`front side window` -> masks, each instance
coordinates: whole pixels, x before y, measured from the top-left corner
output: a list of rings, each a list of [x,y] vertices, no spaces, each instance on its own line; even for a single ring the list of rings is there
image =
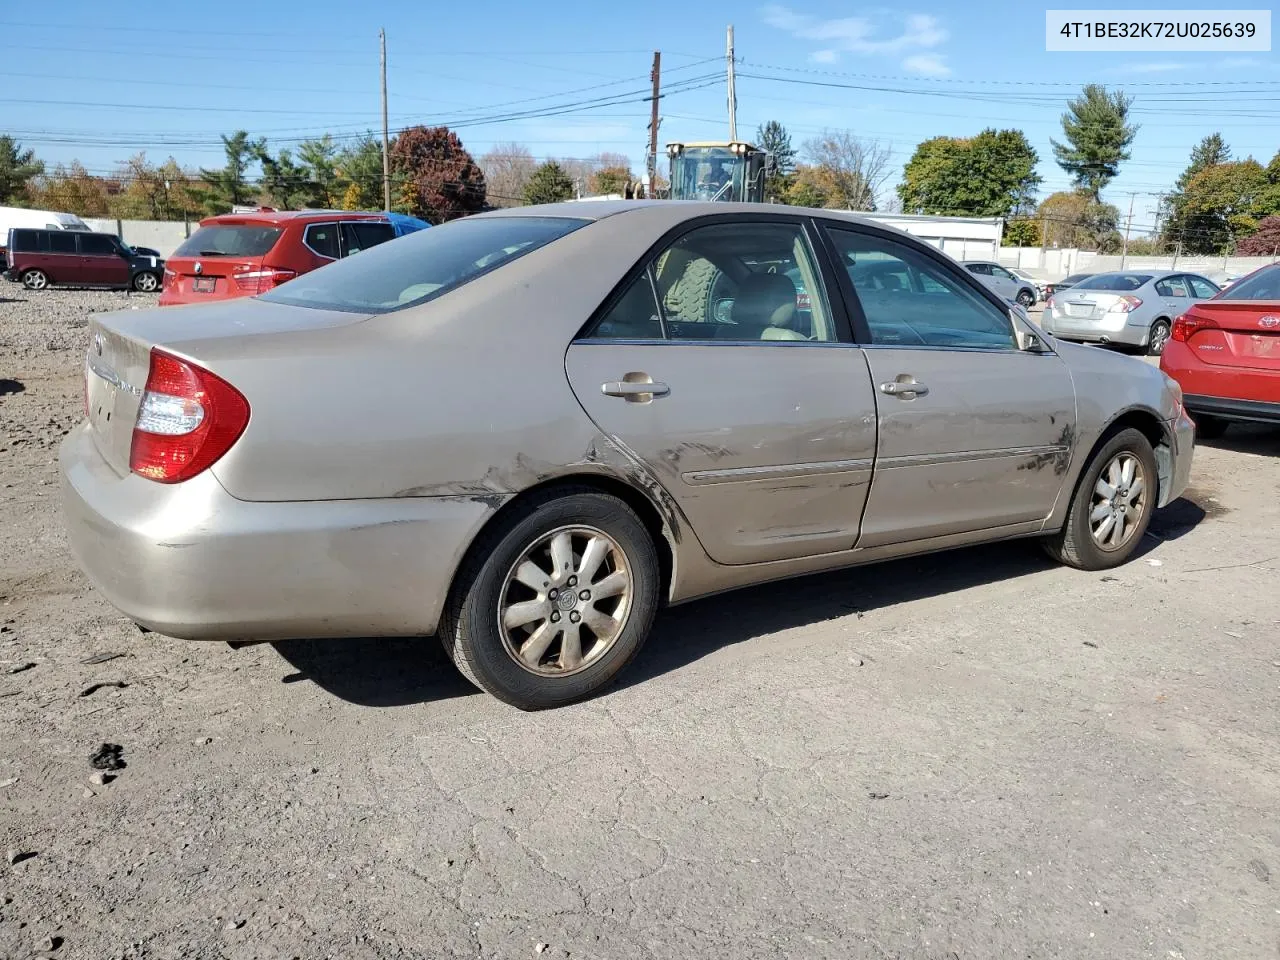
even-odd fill
[[[1000,350],[1016,350],[1012,324],[1006,314],[931,257],[898,241],[845,229],[828,228],[834,245],[848,275],[868,325],[872,345],[947,347]]]
[[[360,256],[335,261],[264,294],[261,299],[298,306],[366,313],[383,313],[419,304],[449,291],[585,226],[589,221],[564,217],[495,216],[461,219],[402,237],[394,243],[384,243],[362,252]]]
[[[1011,272],[1001,267],[994,265],[990,268],[993,275],[994,276],[1009,280],[1016,282],[1018,278],[1014,276]]]
[[[117,256],[117,249],[112,237],[103,234],[89,233],[80,233],[80,254],[87,256]]]

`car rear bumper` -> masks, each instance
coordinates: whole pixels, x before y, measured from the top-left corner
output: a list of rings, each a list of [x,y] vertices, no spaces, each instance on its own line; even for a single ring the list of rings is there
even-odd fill
[[[1217,417],[1222,419],[1271,423],[1280,423],[1280,403],[1258,401],[1190,394],[1184,396],[1184,404],[1191,413]]]
[[[278,639],[312,637],[417,635],[433,633],[454,571],[466,546],[496,507],[491,499],[461,497],[295,502],[246,502],[231,497],[209,470],[182,484],[167,485],[116,473],[98,453],[86,423],[69,433],[60,450],[63,515],[73,553],[83,570],[113,605],[136,622],[156,632],[187,639]]]
[[[1129,325],[1118,326],[1100,321],[1088,321],[1072,324],[1064,324],[1061,319],[1051,317],[1042,322],[1042,326],[1047,332],[1060,339],[1074,342],[1097,343],[1111,343],[1136,347],[1147,346],[1150,329],[1145,325]]]

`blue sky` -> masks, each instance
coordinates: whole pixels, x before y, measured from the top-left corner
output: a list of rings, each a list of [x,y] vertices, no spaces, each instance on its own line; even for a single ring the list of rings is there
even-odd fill
[[[117,162],[144,148],[153,161],[172,155],[186,165],[219,166],[217,134],[243,127],[279,146],[327,130],[345,136],[379,125],[377,29],[387,27],[391,124],[447,123],[477,157],[501,142],[522,142],[539,158],[623,152],[641,169],[649,104],[634,101],[644,92],[653,49],[663,51],[662,141],[727,136],[723,72],[726,23],[735,25],[740,138],[771,118],[787,125],[797,145],[826,128],[846,129],[892,146],[895,177],[918,142],[934,135],[971,135],[986,126],[1022,128],[1041,155],[1042,195],[1067,185],[1050,152],[1064,103],[1084,82],[1102,82],[1135,93],[1139,131],[1131,160],[1105,194],[1124,214],[1135,191],[1135,233],[1154,221],[1155,194],[1172,184],[1197,139],[1220,130],[1236,153],[1267,161],[1280,146],[1280,63],[1273,54],[1045,54],[1043,6],[1019,2],[938,3],[924,0],[897,6],[800,0],[771,4],[682,4],[649,16],[633,4],[594,4],[548,16],[556,6],[504,0],[482,4],[316,0],[264,3],[244,10],[195,4],[136,8],[63,0],[42,6],[11,6],[0,14],[0,132],[12,132],[51,163],[79,158],[92,172],[110,172]],[[583,112],[498,122],[486,119],[602,98],[619,100]],[[141,33],[131,12],[146,10]]]

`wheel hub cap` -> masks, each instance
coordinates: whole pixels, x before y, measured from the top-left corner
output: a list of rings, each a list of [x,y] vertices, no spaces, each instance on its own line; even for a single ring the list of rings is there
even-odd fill
[[[1096,544],[1105,551],[1116,551],[1128,545],[1136,534],[1138,526],[1146,511],[1148,490],[1145,470],[1140,460],[1130,451],[1121,451],[1114,456],[1101,471],[1094,488],[1089,519],[1090,532]]]

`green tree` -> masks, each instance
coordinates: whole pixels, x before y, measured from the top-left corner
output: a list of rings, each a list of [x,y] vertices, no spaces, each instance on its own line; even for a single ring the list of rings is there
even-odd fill
[[[36,158],[33,150],[22,148],[20,143],[11,137],[6,135],[0,137],[0,204],[10,204],[24,197],[29,183],[44,172],[44,163]]]
[[[948,216],[1006,217],[1033,209],[1035,191],[1042,179],[1034,171],[1039,156],[1021,131],[986,129],[976,136],[967,138],[937,137],[920,144],[904,169],[904,177],[897,190],[906,211]]]
[[[308,193],[306,205],[327,208],[337,207],[341,199],[341,193],[338,189],[337,163],[338,151],[331,135],[326,133],[322,137],[305,140],[298,145],[298,159],[308,178]]]
[[[430,127],[420,125],[401,131],[391,149],[391,165],[402,177],[400,195],[409,212],[434,224],[439,224],[483,209],[486,196],[486,183],[483,171],[463,145],[457,134],[444,126]]]
[[[257,192],[248,182],[248,174],[254,160],[265,147],[265,140],[251,140],[247,131],[241,130],[229,136],[221,136],[227,163],[223,168],[215,170],[200,169],[200,177],[205,186],[202,192],[202,203],[208,213],[227,212],[232,206],[249,204]]]
[[[1006,223],[1003,234],[1002,245],[1017,247],[1032,247],[1041,245],[1041,231],[1039,222],[1031,219],[1015,219]]]
[[[1100,192],[1118,173],[1120,163],[1130,158],[1129,148],[1139,127],[1127,121],[1132,100],[1121,91],[1110,93],[1101,84],[1087,84],[1078,98],[1068,103],[1068,110],[1061,117],[1066,144],[1051,140],[1056,160],[1061,168],[1072,176],[1078,188],[1089,193],[1095,202],[1100,202]]]
[[[624,195],[627,184],[635,180],[635,176],[627,166],[608,166],[595,171],[588,179],[588,190],[593,195]]]
[[[1086,190],[1060,191],[1052,194],[1041,203],[1035,216],[1043,224],[1044,242],[1051,246],[1086,249],[1107,253],[1119,250],[1123,239],[1117,228],[1120,213],[1114,206],[1096,201]]]
[[[771,120],[757,128],[757,146],[771,156],[775,173],[785,176],[794,170],[797,150],[793,147],[791,137],[785,126],[775,120]]]
[[[527,204],[539,204],[560,202],[572,198],[574,191],[574,183],[558,162],[547,161],[537,167],[530,176],[524,190],[524,199]]]
[[[1207,168],[1230,162],[1231,158],[1230,149],[1219,133],[1215,133],[1202,139],[1192,150],[1189,163],[1176,182],[1174,190],[1162,199],[1160,213],[1164,226],[1162,235],[1167,241],[1174,242],[1188,235],[1197,235],[1212,231],[1211,225],[1195,221],[1200,219],[1199,215],[1192,216],[1186,208],[1186,191],[1193,178]]]
[[[261,165],[261,191],[268,202],[278,209],[290,210],[297,209],[311,202],[315,191],[308,172],[303,166],[295,162],[289,149],[283,149],[274,157],[262,142],[255,145],[254,155]]]
[[[1187,184],[1181,198],[1180,217],[1166,239],[1182,242],[1184,250],[1192,253],[1209,254],[1229,251],[1237,240],[1247,237],[1257,230],[1259,220],[1276,211],[1275,195],[1268,171],[1252,158],[1241,162],[1222,163],[1204,168],[1194,175]]]
[[[382,210],[384,204],[382,151],[381,142],[370,133],[344,147],[337,156],[334,169],[336,174],[335,193],[339,195],[341,208],[347,210]],[[393,175],[392,192],[393,198],[399,195],[398,179]],[[398,204],[392,204],[399,209],[404,209]]]

